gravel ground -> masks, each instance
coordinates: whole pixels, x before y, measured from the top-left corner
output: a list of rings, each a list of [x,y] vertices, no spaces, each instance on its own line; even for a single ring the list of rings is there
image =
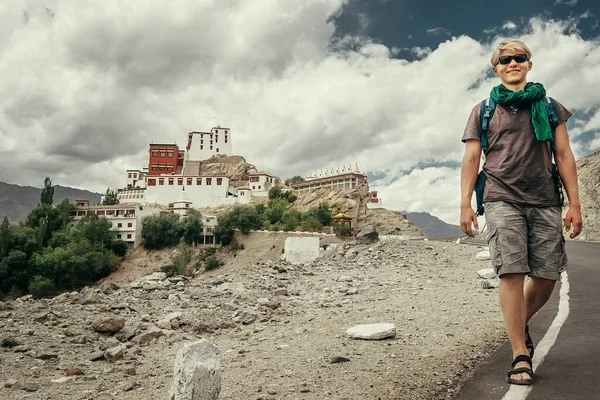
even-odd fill
[[[0,383],[0,399],[167,399],[172,380],[174,355],[183,344],[203,337],[221,348],[222,399],[451,399],[478,364],[505,339],[496,289],[482,289],[476,271],[489,265],[487,261],[475,261],[477,246],[433,241],[395,240],[366,245],[342,244],[330,247],[322,258],[308,266],[292,266],[280,261],[254,260],[250,257],[231,258],[226,266],[189,280],[177,277],[168,281],[156,276],[132,282],[105,282],[101,286],[47,300],[22,299],[0,304]],[[397,329],[396,338],[374,341],[349,339],[344,332],[353,325],[380,322],[394,323]],[[98,333],[91,325],[100,318],[123,318],[126,326],[115,334]]]

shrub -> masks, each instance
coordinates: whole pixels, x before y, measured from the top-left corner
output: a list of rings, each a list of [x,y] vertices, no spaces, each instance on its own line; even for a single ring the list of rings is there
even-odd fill
[[[112,242],[112,244],[111,249],[116,256],[123,257],[125,256],[128,250],[128,247],[126,242],[122,240],[116,240]]]
[[[349,224],[345,223],[340,223],[335,225],[333,229],[337,236],[350,236],[351,234],[351,229]]]
[[[165,273],[167,277],[171,277],[177,274],[177,270],[175,266],[173,265],[165,265],[160,268],[161,272],[163,272]]]
[[[53,281],[47,278],[37,275],[31,279],[28,289],[31,295],[35,298],[40,298],[48,296],[54,293],[56,289]]]
[[[204,264],[205,270],[210,271],[208,270],[213,270],[223,265],[223,262],[214,256],[209,256],[206,260]]]

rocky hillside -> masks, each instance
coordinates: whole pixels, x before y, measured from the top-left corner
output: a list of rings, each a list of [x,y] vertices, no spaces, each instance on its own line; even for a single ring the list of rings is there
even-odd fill
[[[23,186],[0,182],[0,220],[7,216],[10,222],[13,223],[24,221],[29,212],[39,204],[42,189],[29,186]],[[73,202],[78,199],[85,199],[89,200],[91,204],[98,204],[101,199],[101,194],[73,188],[56,185],[54,188],[54,202],[57,203],[66,198]]]
[[[600,149],[584,158],[577,161],[579,192],[581,204],[584,228],[582,233],[579,237],[580,240],[587,240],[600,241]],[[565,207],[562,215],[566,214],[568,207]],[[567,205],[569,201],[566,199]]]
[[[367,225],[374,225],[379,233],[384,235],[395,234],[410,236],[423,236],[423,232],[411,222],[407,220],[405,215],[401,212],[384,209],[367,209],[366,204],[368,194],[366,188],[360,188],[349,190],[344,190],[325,188],[319,188],[314,190],[297,192],[298,199],[294,202],[294,206],[300,210],[305,211],[312,207],[316,206],[323,201],[327,201],[332,209],[343,210],[345,213],[353,218],[353,225],[357,231]]]
[[[337,399],[450,399],[476,366],[505,339],[495,289],[483,289],[475,272],[490,262],[475,261],[477,247],[437,242],[391,240],[367,245],[346,244],[329,246],[322,258],[307,266],[293,266],[278,260],[282,253],[273,254],[274,259],[254,262],[240,255],[219,269],[192,279],[179,276],[168,278],[159,272],[132,281],[112,282],[38,301],[29,296],[0,303],[0,399],[115,399],[132,400],[167,399],[172,382],[175,354],[184,344],[205,338],[221,349],[221,400],[298,398],[306,400]],[[377,341],[351,339],[345,332],[356,324],[396,323],[395,337]],[[158,269],[162,261],[153,262],[145,260],[147,273]]]
[[[256,168],[254,165],[247,162],[243,156],[226,156],[222,155],[220,156],[214,156],[209,159],[200,162],[199,173],[203,175],[225,175],[232,181],[248,181],[248,173],[257,172]]]

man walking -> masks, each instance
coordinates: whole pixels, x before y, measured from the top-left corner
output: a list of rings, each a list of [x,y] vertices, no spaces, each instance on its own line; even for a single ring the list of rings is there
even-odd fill
[[[507,332],[512,348],[512,364],[506,378],[508,383],[526,385],[533,383],[533,368],[531,359],[535,347],[528,333],[528,321],[548,300],[567,263],[562,230],[561,197],[553,171],[552,155],[569,200],[569,208],[565,219],[566,231],[573,229],[569,237],[574,238],[581,232],[582,224],[575,159],[569,144],[566,122],[572,115],[563,105],[556,101],[552,102],[557,119],[555,128],[550,122],[545,89],[540,83],[527,83],[527,73],[532,69],[531,50],[521,40],[509,39],[501,42],[491,56],[492,69],[502,82],[491,91],[490,97],[496,105],[492,118],[488,121],[486,158],[483,167],[486,178],[484,195],[487,235],[493,267],[500,278],[499,298]],[[473,109],[468,120],[462,140],[466,144],[461,173],[461,228],[468,236],[473,237],[473,226],[478,229],[477,217],[471,206],[471,200],[478,174],[482,145],[482,105],[478,104]],[[524,291],[525,275],[531,278]]]

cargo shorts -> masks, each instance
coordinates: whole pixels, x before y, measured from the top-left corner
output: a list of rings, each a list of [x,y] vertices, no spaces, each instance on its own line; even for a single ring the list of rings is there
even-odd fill
[[[485,203],[485,211],[487,227],[487,239],[489,246],[492,265],[498,276],[509,273],[523,273],[528,275],[550,280],[559,281],[561,273],[566,270],[567,260],[562,223],[562,212],[560,207],[537,207],[523,206],[501,201]]]

